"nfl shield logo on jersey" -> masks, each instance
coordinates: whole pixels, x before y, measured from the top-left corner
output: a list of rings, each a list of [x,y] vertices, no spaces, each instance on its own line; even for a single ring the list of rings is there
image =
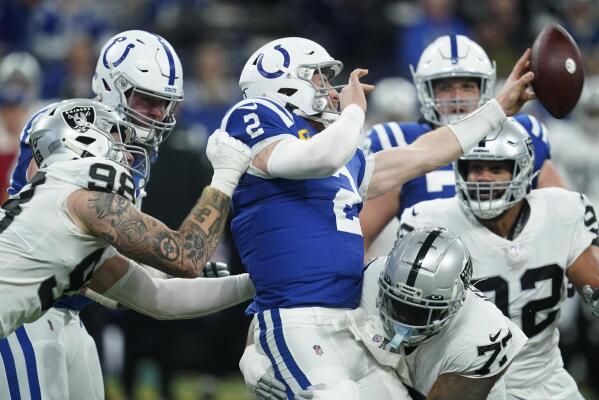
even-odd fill
[[[319,356],[323,354],[323,351],[320,345],[319,346],[318,344],[313,346],[313,349],[316,355],[320,355]]]
[[[95,109],[92,107],[75,107],[62,113],[64,119],[71,128],[82,133],[87,131],[89,128],[89,124],[93,124],[95,121]]]

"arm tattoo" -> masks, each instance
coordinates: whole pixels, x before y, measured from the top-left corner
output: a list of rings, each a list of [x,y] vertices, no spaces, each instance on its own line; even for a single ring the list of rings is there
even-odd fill
[[[127,257],[174,275],[193,276],[199,274],[217,246],[226,222],[230,204],[230,198],[217,190],[209,187],[204,189],[201,197],[181,226],[178,231],[173,231],[159,221],[137,210],[130,201],[119,195],[113,193],[93,192],[87,199],[87,223],[91,229],[117,248],[117,250]]]
[[[226,221],[230,205],[230,198],[222,193],[210,187],[204,189],[201,197],[181,226],[179,230],[183,236],[183,242],[182,246],[184,259],[192,265],[196,271],[200,271],[209,259],[216,248],[225,226]]]

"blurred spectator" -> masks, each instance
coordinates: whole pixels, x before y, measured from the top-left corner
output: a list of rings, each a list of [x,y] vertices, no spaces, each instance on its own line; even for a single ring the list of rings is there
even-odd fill
[[[241,99],[241,92],[237,83],[237,79],[233,78],[228,67],[231,63],[226,48],[220,43],[213,40],[199,44],[195,49],[192,58],[192,68],[185,76],[185,100],[182,106],[179,123],[186,131],[178,134],[176,138],[171,139],[171,145],[177,148],[199,152],[203,150],[208,137],[220,124],[223,115],[231,105]]]
[[[491,59],[496,62],[497,72],[497,77],[507,77],[516,61],[520,56],[522,51],[527,47],[531,45],[530,38],[527,31],[527,26],[524,22],[521,8],[516,0],[490,0],[486,11],[482,13],[476,21],[473,27],[478,43],[483,47]]]
[[[372,92],[368,99],[368,114],[367,125],[372,126],[378,123],[387,122],[396,122],[413,121],[419,119],[419,104],[415,87],[410,81],[400,77],[395,77],[391,78],[386,78],[376,83],[376,90]],[[364,129],[365,134],[369,129]]]
[[[25,50],[29,44],[29,29],[32,11],[38,4],[39,0],[6,0],[0,2],[0,52],[8,52],[16,50]]]
[[[599,74],[599,9],[596,1],[588,0],[571,0],[567,2],[563,2],[563,7],[565,26],[575,39],[585,57],[585,61],[587,73],[592,74]]]
[[[546,123],[550,136],[552,148],[552,157],[556,166],[573,189],[586,194],[595,205],[599,205],[599,182],[597,178],[597,171],[599,171],[599,159],[596,152],[599,147],[599,75],[592,75],[587,77],[579,103],[569,119],[558,120],[554,119],[547,119]]]
[[[230,68],[229,70],[230,63],[227,51],[221,42],[210,41],[202,43],[196,47],[192,57],[192,65],[191,76],[186,75],[185,80],[185,107],[191,109],[216,105],[231,104],[240,98],[240,90],[236,80],[232,78]]]
[[[7,55],[0,62],[0,204],[8,197],[7,190],[9,183],[9,178],[12,172],[19,150],[19,136],[28,116],[31,107],[38,98],[40,85],[41,73],[39,65],[35,58],[26,52],[15,52]]]
[[[93,93],[91,89],[90,76],[93,76],[94,72],[96,58],[94,53],[93,42],[88,38],[83,36],[76,39],[72,44],[65,61],[65,70],[62,76],[59,98],[89,98],[93,97]]]
[[[465,23],[456,13],[456,2],[453,0],[420,0],[422,15],[416,16],[412,22],[405,26],[397,32],[397,53],[396,66],[403,76],[409,77],[409,65],[416,65],[421,54],[425,47],[440,36],[450,34],[460,34],[469,36],[470,30]]]

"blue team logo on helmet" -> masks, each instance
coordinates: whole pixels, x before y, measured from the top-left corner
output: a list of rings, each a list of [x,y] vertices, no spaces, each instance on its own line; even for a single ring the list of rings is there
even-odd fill
[[[259,73],[263,76],[268,79],[274,79],[279,77],[284,74],[285,70],[280,70],[273,72],[269,72],[264,69],[262,62],[264,54],[260,54],[257,59],[257,68]],[[283,67],[288,68],[290,64],[290,57],[289,52],[285,49],[279,44],[273,48],[278,51],[284,56]]]
[[[115,38],[113,42],[106,48],[102,57],[103,64],[105,68],[109,69],[109,64],[107,58],[107,54],[111,47],[115,45],[116,43],[121,42],[127,39],[127,37],[124,36]],[[128,55],[130,50],[136,46],[130,43],[126,47],[121,57],[112,63],[112,67],[118,67],[125,59]]]

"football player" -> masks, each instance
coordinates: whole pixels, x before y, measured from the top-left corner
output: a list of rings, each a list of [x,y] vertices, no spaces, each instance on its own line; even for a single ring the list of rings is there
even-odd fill
[[[457,121],[490,100],[495,92],[496,71],[494,62],[490,61],[486,53],[477,43],[462,35],[446,35],[438,38],[423,51],[416,69],[412,68],[413,79],[421,106],[423,121],[402,123],[389,122],[376,125],[368,132],[364,147],[367,152],[375,153],[385,149],[409,145],[422,135],[440,126]],[[374,256],[388,253],[396,237],[398,221],[403,211],[421,201],[439,198],[453,197],[455,193],[455,182],[451,162],[440,168],[406,182],[396,190],[365,203],[360,218],[367,254]],[[565,187],[550,160],[550,149],[546,130],[543,124],[534,117],[526,114],[518,114],[513,117],[515,121],[524,127],[531,137],[535,152],[534,171],[540,171],[533,181],[533,188],[539,187],[558,186]],[[391,222],[395,230],[389,231],[384,227]],[[378,237],[374,248],[369,248]]]
[[[104,262],[112,253],[104,250],[111,245],[124,256],[177,276],[196,277],[215,249],[227,216],[232,191],[238,179],[249,163],[249,148],[222,132],[213,136],[206,151],[215,169],[212,185],[204,190],[201,198],[178,230],[172,231],[159,221],[142,213],[134,206],[135,190],[132,174],[143,175],[143,171],[137,170],[129,165],[132,150],[146,158],[144,149],[127,145],[135,131],[133,125],[122,120],[119,114],[109,107],[92,100],[79,99],[60,103],[43,114],[32,126],[30,140],[35,160],[40,169],[23,189],[5,203],[0,211],[0,252],[3,263],[0,269],[0,291],[4,300],[0,309],[0,336],[5,337],[24,323],[36,320],[51,306],[62,293],[75,293],[89,281],[95,269],[106,270],[96,290],[105,291],[118,281],[122,285],[139,283],[139,275],[130,263],[115,267],[110,262],[115,256]],[[66,386],[65,367],[54,369],[62,342],[55,340],[38,340],[34,348],[24,329],[20,328],[13,337],[0,343],[2,358],[7,380],[0,387],[8,392],[11,398],[19,398],[20,386],[38,394],[43,390],[52,398],[63,398]],[[28,363],[25,368],[15,366],[13,352],[16,348],[22,350]],[[53,370],[61,381],[46,380],[52,373],[38,374],[35,359],[36,354],[40,357],[41,371]],[[74,373],[68,379],[90,378],[88,369]],[[14,374],[25,370],[26,379],[19,381]],[[54,329],[52,319],[48,320],[46,334]],[[63,320],[73,319],[69,312],[63,312]],[[146,307],[156,306],[149,296]],[[116,141],[110,134],[117,133]],[[51,360],[53,368],[46,366]],[[119,298],[118,290],[113,297]],[[87,395],[97,397],[95,392]]]
[[[132,30],[118,33],[107,41],[101,50],[92,83],[92,87],[99,101],[115,109],[126,119],[135,125],[136,133],[134,140],[148,151],[151,160],[155,159],[158,147],[168,136],[175,125],[174,110],[183,99],[183,76],[181,64],[173,47],[163,37],[144,31]],[[59,336],[63,351],[58,359],[63,359],[68,354],[77,354],[70,363],[68,375],[83,371],[90,371],[89,376],[73,376],[69,384],[76,383],[69,390],[79,390],[83,393],[95,393],[94,388],[101,388],[100,398],[104,397],[102,379],[97,351],[92,339],[79,319],[78,312],[91,303],[91,299],[78,295],[60,297],[45,319],[54,319],[53,330],[48,329],[49,323],[41,320],[27,324],[22,330],[23,337],[33,336],[42,343],[57,342]],[[17,165],[12,175],[9,194],[15,195],[27,184],[28,178],[35,170],[29,138],[33,124],[49,109],[58,104],[52,104],[36,112],[25,126],[20,137],[20,152]],[[149,177],[149,168],[144,157],[134,157],[135,169],[147,175],[137,174],[132,175],[135,186],[136,206],[140,208],[145,186]],[[35,361],[34,357],[16,363],[24,368]],[[62,320],[68,320],[70,329],[58,330]],[[109,300],[93,295],[94,299],[113,305]],[[94,294],[89,290],[85,290],[86,297]],[[40,368],[40,375],[49,370]],[[35,386],[37,382],[30,382],[30,386]],[[23,372],[18,367],[17,372]]]
[[[411,232],[398,242],[388,257],[376,258],[366,266],[360,307],[347,312],[348,328],[360,346],[362,354],[355,359],[359,361],[373,357],[383,366],[393,368],[405,384],[410,386],[414,398],[425,397],[430,400],[459,400],[506,399],[506,393],[503,375],[526,341],[526,337],[518,327],[501,313],[499,309],[469,283],[472,272],[471,257],[463,242],[455,235],[442,228],[425,228]],[[247,346],[240,364],[250,390],[256,390],[260,398],[281,398],[278,384],[265,366],[269,366],[267,358],[258,354],[254,346]],[[327,399],[327,389],[323,387],[301,392],[301,399]],[[381,399],[397,399],[394,393],[375,397]],[[375,398],[361,392],[363,399]]]
[[[444,165],[472,147],[486,134],[495,130],[526,101],[534,96],[526,88],[535,75],[527,70],[529,50],[520,59],[501,94],[464,119],[423,136],[410,146],[390,149],[368,158],[357,148],[366,108],[365,92],[373,88],[358,81],[368,72],[359,68],[350,74],[348,83],[339,94],[331,82],[341,71],[342,63],[332,58],[322,46],[304,38],[283,38],[268,43],[255,52],[245,64],[240,79],[240,86],[246,98],[231,108],[223,119],[221,128],[251,147],[253,159],[233,197],[234,217],[232,223],[233,236],[244,264],[256,287],[256,296],[252,308],[258,321],[254,334],[262,352],[270,357],[278,378],[285,380],[288,397],[313,384],[326,384],[348,399],[354,392],[341,385],[352,381],[343,358],[318,356],[344,346],[333,333],[338,320],[344,318],[344,309],[358,307],[361,290],[363,258],[363,241],[358,216],[363,199],[376,197],[399,186],[405,181]]]
[[[503,313],[522,329],[529,339],[521,353],[517,356],[505,377],[509,397],[516,399],[582,399],[575,382],[565,370],[557,344],[559,336],[557,327],[561,306],[567,295],[566,284],[568,278],[583,296],[594,314],[599,317],[598,289],[599,285],[599,250],[596,246],[598,225],[594,208],[584,195],[559,188],[547,188],[531,190],[534,166],[533,148],[530,137],[522,127],[514,122],[506,122],[501,130],[489,135],[460,159],[454,165],[457,193],[453,198],[425,201],[405,210],[401,221],[402,233],[434,223],[459,234],[472,253],[474,285],[489,296]]]

